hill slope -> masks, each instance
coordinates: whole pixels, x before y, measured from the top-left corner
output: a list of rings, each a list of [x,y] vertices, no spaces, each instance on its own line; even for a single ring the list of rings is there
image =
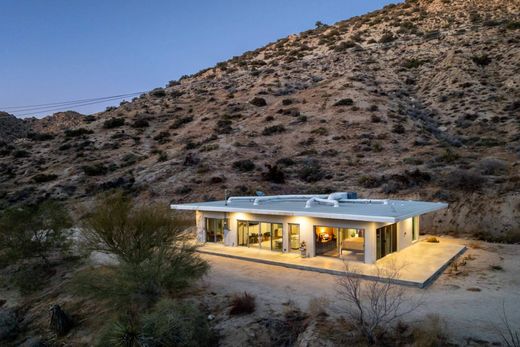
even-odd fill
[[[50,197],[83,201],[102,191],[117,187],[132,190],[142,198],[179,201],[223,198],[225,188],[236,194],[247,194],[258,190],[273,193],[355,190],[364,196],[443,200],[451,203],[449,210],[424,221],[429,230],[471,232],[485,238],[512,238],[520,236],[520,181],[519,168],[520,146],[520,6],[517,0],[434,1],[410,1],[329,26],[323,26],[278,41],[152,91],[115,109],[84,118],[83,124],[56,131],[59,122],[51,126],[54,135],[21,139],[0,149],[0,197],[4,205]],[[43,135],[48,131],[35,120],[30,126]]]

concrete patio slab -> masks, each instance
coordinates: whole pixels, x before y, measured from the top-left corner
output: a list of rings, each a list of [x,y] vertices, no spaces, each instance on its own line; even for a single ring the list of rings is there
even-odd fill
[[[451,262],[466,250],[466,246],[442,241],[438,243],[432,243],[421,241],[398,252],[389,255],[381,259],[375,264],[369,264],[332,257],[325,257],[321,256],[309,258],[303,258],[298,254],[280,253],[244,247],[227,247],[222,245],[207,243],[199,248],[198,252],[214,255],[304,270],[340,275],[345,274],[347,264],[352,274],[370,280],[376,280],[384,276],[385,271],[394,273],[397,268],[399,272],[398,278],[393,278],[392,282],[402,285],[414,286],[424,288],[433,282]]]

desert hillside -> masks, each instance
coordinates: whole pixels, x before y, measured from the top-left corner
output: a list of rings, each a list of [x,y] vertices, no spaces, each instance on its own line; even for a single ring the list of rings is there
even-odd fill
[[[78,202],[88,201],[98,193],[115,188],[127,189],[144,200],[179,201],[222,199],[226,188],[233,194],[251,194],[258,190],[270,193],[357,191],[364,197],[423,199],[450,202],[450,209],[424,221],[430,232],[468,233],[490,240],[520,241],[520,2],[508,0],[434,0],[407,2],[331,25],[318,24],[315,29],[290,36],[159,88],[105,112],[87,116],[69,112],[42,119],[21,120],[0,113],[0,208],[17,203],[38,201],[49,197]]]

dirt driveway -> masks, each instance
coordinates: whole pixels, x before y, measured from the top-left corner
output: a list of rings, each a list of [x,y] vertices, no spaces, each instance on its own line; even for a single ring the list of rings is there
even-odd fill
[[[422,320],[429,312],[438,314],[447,321],[448,331],[462,344],[468,337],[490,341],[500,341],[496,329],[500,325],[502,310],[502,303],[504,303],[511,323],[520,329],[520,245],[500,245],[456,239],[443,238],[440,242],[451,242],[465,244],[470,248],[458,261],[456,266],[450,266],[428,289],[407,288],[411,299],[421,298],[423,305],[406,320]],[[256,295],[259,310],[267,313],[272,311],[279,312],[290,300],[305,311],[311,298],[328,298],[330,315],[340,315],[335,281],[337,277],[333,275],[293,269],[210,255],[202,255],[213,266],[203,283],[212,291],[224,294],[230,294],[247,291]]]

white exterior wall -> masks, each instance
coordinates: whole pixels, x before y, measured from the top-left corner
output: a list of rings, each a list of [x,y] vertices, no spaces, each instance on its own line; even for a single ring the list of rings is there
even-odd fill
[[[376,263],[376,248],[377,242],[376,233],[376,229],[389,223],[381,223],[308,217],[290,216],[271,215],[244,213],[204,212],[196,211],[197,237],[198,242],[205,242],[205,218],[213,218],[228,219],[228,223],[227,227],[224,231],[224,244],[227,246],[237,246],[238,237],[237,230],[239,220],[246,221],[252,221],[276,223],[282,223],[284,232],[283,245],[284,252],[289,251],[289,224],[300,224],[300,242],[305,241],[306,245],[306,256],[311,257],[315,256],[315,245],[314,226],[325,226],[343,228],[365,229],[365,263]],[[397,223],[397,251],[402,250],[412,244],[412,217]]]

